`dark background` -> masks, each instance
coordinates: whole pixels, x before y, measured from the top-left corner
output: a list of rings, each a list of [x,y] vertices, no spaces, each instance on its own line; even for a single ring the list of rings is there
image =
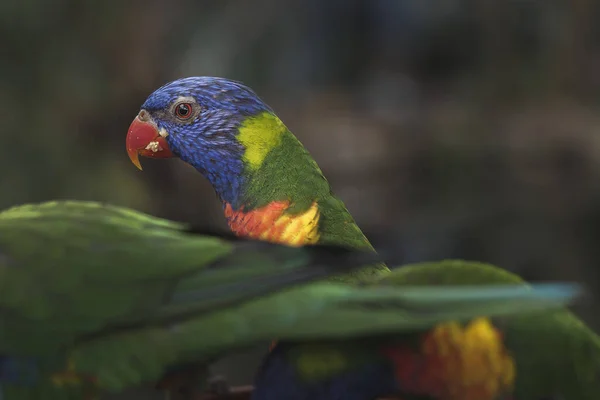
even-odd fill
[[[456,257],[490,262],[517,272],[531,280],[583,280],[593,295],[600,287],[598,263],[600,254],[600,50],[600,3],[589,0],[566,1],[488,0],[371,0],[135,1],[25,0],[0,2],[0,133],[0,207],[21,203],[70,198],[107,201],[168,218],[225,227],[221,208],[209,185],[196,171],[177,160],[160,161],[142,160],[145,172],[140,172],[128,161],[124,145],[126,130],[146,97],[157,87],[176,78],[193,75],[214,75],[244,81],[269,103],[314,156],[337,192],[376,247],[396,249],[398,263]],[[249,380],[259,352],[221,367],[235,383]],[[600,323],[593,311],[599,307],[589,305],[577,311],[596,328]]]

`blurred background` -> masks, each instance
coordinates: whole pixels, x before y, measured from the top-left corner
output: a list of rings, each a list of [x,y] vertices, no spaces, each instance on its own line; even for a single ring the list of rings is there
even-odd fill
[[[158,216],[225,228],[221,207],[208,184],[196,171],[177,160],[157,161],[143,159],[144,173],[137,170],[127,158],[124,142],[127,129],[148,94],[168,81],[190,75],[222,76],[246,82],[269,104],[312,153],[332,185],[376,247],[394,249],[399,264],[452,257],[492,262],[534,281],[563,279],[584,281],[593,295],[600,287],[600,3],[589,0],[558,1],[494,0],[277,0],[230,1],[152,0],[140,1],[25,0],[0,2],[0,105],[2,124],[0,130],[0,207],[21,203],[68,198],[105,201],[139,209]],[[218,366],[236,383],[250,380],[261,350]],[[592,325],[600,328],[597,303],[577,310]]]

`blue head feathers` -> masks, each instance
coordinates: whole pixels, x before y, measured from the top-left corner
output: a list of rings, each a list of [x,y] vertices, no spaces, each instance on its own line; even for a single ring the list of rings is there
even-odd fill
[[[200,171],[211,183],[223,201],[237,208],[239,200],[239,194],[244,184],[242,155],[245,149],[236,139],[238,128],[244,119],[266,112],[272,113],[271,109],[249,88],[239,82],[217,77],[188,77],[171,82],[159,88],[149,96],[142,106],[149,114],[160,131],[168,133],[166,140],[171,152]],[[188,119],[177,118],[177,106],[183,103],[186,108]]]
[[[151,94],[142,106],[145,110],[154,111],[165,109],[180,97],[193,97],[206,110],[216,110],[227,112],[229,116],[239,115],[244,116],[252,116],[264,111],[272,111],[250,88],[239,82],[223,78],[202,76],[184,78],[170,82],[161,87]]]

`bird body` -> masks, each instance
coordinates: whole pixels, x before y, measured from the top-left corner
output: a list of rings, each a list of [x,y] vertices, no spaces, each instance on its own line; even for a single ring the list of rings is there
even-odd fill
[[[470,320],[454,318],[418,328],[414,325],[406,331],[333,341],[291,342],[282,341],[265,359],[256,379],[252,400],[274,400],[284,398],[292,400],[371,400],[380,398],[448,400],[551,399],[596,400],[600,392],[600,337],[565,308],[512,315],[507,314],[489,318],[476,317]],[[373,285],[391,285],[409,290],[416,285],[428,285],[445,290],[451,287],[478,288],[482,300],[486,289],[505,284],[525,284],[519,277],[504,270],[483,264],[448,260],[443,262],[417,264],[394,270]],[[457,303],[448,302],[447,311],[455,312],[461,308]],[[415,308],[414,315],[427,316],[428,310]],[[483,306],[480,315],[488,315],[492,308]],[[436,294],[429,296],[435,303]]]

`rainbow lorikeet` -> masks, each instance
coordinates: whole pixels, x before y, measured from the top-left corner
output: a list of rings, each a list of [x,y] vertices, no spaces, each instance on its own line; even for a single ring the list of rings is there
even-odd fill
[[[425,312],[410,323],[414,326],[431,323],[445,317],[470,317],[482,310],[497,315],[557,306],[574,299],[578,288],[567,285],[548,286],[527,290],[517,286],[503,287],[453,313],[435,313],[440,303],[447,304],[475,296],[477,290],[441,290],[435,303],[418,291],[401,291],[384,287],[354,287],[341,284],[309,283],[380,260],[374,253],[333,246],[307,246],[299,248],[254,241],[231,240],[194,233],[181,224],[156,218],[128,209],[96,203],[70,201],[23,205],[0,212],[0,399],[7,400],[89,399],[102,392],[114,392],[140,383],[157,381],[171,367],[190,362],[207,363],[224,353],[277,336],[289,340],[314,337],[316,323],[323,328],[323,337],[348,337],[375,328],[382,332],[407,328],[406,318],[399,318],[389,308],[377,309],[381,304],[393,307],[410,305]]]
[[[546,392],[528,384],[528,375],[551,380],[555,374],[545,367],[548,359],[530,351],[533,347],[515,345],[522,335],[525,343],[539,342],[556,327],[562,336],[548,336],[552,343],[590,350],[590,362],[582,366],[566,350],[557,355],[557,365],[582,372],[573,379],[563,380],[547,391],[569,397],[597,388],[597,362],[597,337],[571,315],[540,314],[539,319],[509,320],[508,331],[500,333],[502,326],[497,320],[477,319],[463,327],[452,321],[493,314],[493,307],[482,307],[473,314],[458,316],[467,305],[483,301],[493,292],[493,285],[507,281],[503,271],[477,264],[457,263],[454,269],[443,263],[444,268],[415,267],[416,284],[423,285],[470,283],[471,276],[480,278],[479,285],[446,303],[441,286],[402,289],[398,294],[420,293],[422,303],[416,308],[405,302],[391,304],[381,300],[371,311],[391,310],[386,319],[403,318],[405,325],[388,330],[383,336],[375,320],[359,325],[365,340],[340,341],[321,343],[331,326],[318,317],[313,320],[313,341],[306,341],[307,337],[292,338],[281,334],[276,335],[281,341],[268,357],[256,380],[255,400],[287,399],[348,400],[370,400],[378,396],[400,395],[404,398],[447,400],[495,400],[514,391],[516,400]],[[294,245],[317,243],[339,244],[356,248],[373,249],[339,199],[333,195],[330,186],[312,157],[278,117],[251,89],[238,82],[216,77],[190,77],[171,82],[158,89],[147,98],[127,132],[126,145],[130,159],[140,169],[139,156],[158,158],[178,157],[195,168],[209,180],[223,203],[225,216],[232,231],[238,235]],[[402,285],[405,269],[390,271],[380,262],[343,278],[346,284]],[[356,336],[348,315],[337,309],[326,320]],[[413,323],[422,312],[439,316],[425,324]],[[277,308],[276,303],[267,303],[266,309]],[[520,281],[511,275],[510,282]]]
[[[328,182],[312,157],[269,107],[250,89],[240,83],[225,79],[208,77],[192,77],[171,82],[154,92],[146,101],[128,131],[126,145],[129,156],[134,164],[141,169],[138,156],[165,158],[176,156],[197,169],[209,180],[222,202],[229,226],[236,235],[294,245],[320,243],[372,249],[370,244],[340,199],[333,194]],[[351,274],[346,280],[353,281],[362,280],[388,268],[383,264],[375,264]]]

